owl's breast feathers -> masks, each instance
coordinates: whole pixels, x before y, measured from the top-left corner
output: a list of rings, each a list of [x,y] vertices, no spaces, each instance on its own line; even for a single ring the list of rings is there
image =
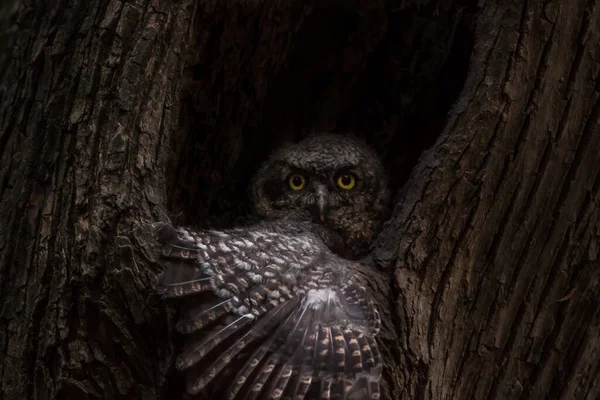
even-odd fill
[[[185,348],[177,359],[177,368],[187,371],[189,393],[198,393],[211,382],[229,374],[237,374],[226,390],[228,399],[248,398],[295,399],[378,399],[382,363],[375,339],[380,323],[378,312],[364,289],[358,282],[351,267],[354,262],[336,256],[310,228],[285,221],[280,221],[221,231],[206,230],[196,231],[164,224],[157,231],[165,269],[159,280],[158,288],[168,297],[186,299],[188,310],[178,321],[177,329],[187,336]]]

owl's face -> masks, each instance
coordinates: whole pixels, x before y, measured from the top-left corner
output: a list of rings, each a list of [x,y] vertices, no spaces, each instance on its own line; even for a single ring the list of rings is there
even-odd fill
[[[388,209],[389,193],[383,167],[374,152],[363,143],[354,137],[329,134],[310,137],[296,144],[286,146],[275,152],[258,172],[251,186],[251,194],[257,213],[268,218],[290,218],[311,219],[336,231],[350,248],[360,248],[368,244],[379,230]]]

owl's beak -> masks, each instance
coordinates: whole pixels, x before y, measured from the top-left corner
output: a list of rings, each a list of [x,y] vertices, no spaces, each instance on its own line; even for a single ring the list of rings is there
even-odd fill
[[[326,199],[328,194],[327,189],[324,185],[318,185],[315,192],[316,198],[316,204],[319,215],[320,220],[322,223],[325,219],[327,204]]]

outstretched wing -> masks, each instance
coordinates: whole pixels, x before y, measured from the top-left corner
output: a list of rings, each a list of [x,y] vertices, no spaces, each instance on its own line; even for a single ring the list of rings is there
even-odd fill
[[[381,360],[374,337],[379,329],[379,314],[354,275],[351,262],[334,255],[317,236],[307,229],[281,221],[222,231],[206,230],[199,231],[163,225],[157,230],[165,269],[159,280],[159,287],[167,297],[188,299],[188,311],[178,320],[177,329],[188,337],[185,347],[177,360],[177,368],[188,372],[188,392],[195,393],[201,391],[212,381],[228,373],[235,377],[227,388],[227,398],[353,399],[379,399],[379,379],[381,375]]]

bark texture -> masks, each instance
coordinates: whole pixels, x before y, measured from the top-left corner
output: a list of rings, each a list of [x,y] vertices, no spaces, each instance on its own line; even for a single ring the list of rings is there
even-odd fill
[[[174,399],[181,398],[182,380],[172,369],[174,342],[167,309],[151,292],[153,266],[135,262],[130,236],[139,224],[177,214],[179,223],[203,224],[208,217],[236,209],[250,174],[280,141],[323,130],[363,132],[384,156],[397,194],[395,212],[374,247],[374,258],[384,273],[373,280],[373,290],[383,307],[387,330],[381,336],[387,363],[385,386],[390,399],[596,399],[600,397],[600,43],[600,12],[597,0],[549,1],[360,1],[219,1],[17,0],[0,9],[0,245],[0,399]]]
[[[448,123],[434,147],[425,153],[398,197],[394,216],[379,241],[376,255],[382,266],[392,263],[397,289],[397,330],[403,334],[407,359],[399,367],[402,391],[408,398],[503,399],[595,399],[600,397],[600,276],[598,255],[600,227],[600,25],[600,12],[596,1],[552,2],[525,1],[521,3],[486,2],[478,18],[475,44],[468,77],[459,99],[450,112]]]

